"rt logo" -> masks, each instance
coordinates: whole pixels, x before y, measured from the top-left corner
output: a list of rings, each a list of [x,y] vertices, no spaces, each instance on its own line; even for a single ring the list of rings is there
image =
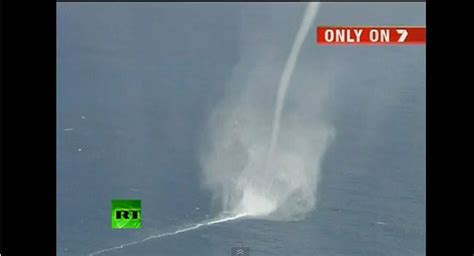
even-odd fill
[[[141,200],[112,200],[112,211],[111,216],[112,228],[116,229],[131,228],[142,228],[141,207]]]
[[[249,255],[250,250],[249,247],[232,247],[231,250],[231,256],[249,256],[250,254]]]

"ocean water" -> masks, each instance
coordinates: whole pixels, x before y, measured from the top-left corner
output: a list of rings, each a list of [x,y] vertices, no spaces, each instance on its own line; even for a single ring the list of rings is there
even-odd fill
[[[221,212],[214,192],[206,187],[199,159],[200,150],[210,115],[229,94],[253,87],[261,96],[261,105],[272,113],[278,80],[306,5],[290,3],[267,4],[259,3],[147,3],[137,4],[115,3],[94,4],[57,3],[57,57],[57,207],[58,255],[84,255],[154,235],[169,232],[216,217]],[[276,221],[265,219],[239,219],[157,239],[101,254],[105,255],[168,256],[197,255],[230,255],[232,246],[250,247],[250,255],[326,255],[425,255],[425,220],[426,134],[425,129],[426,97],[425,46],[387,47],[320,47],[314,43],[314,34],[310,34],[304,44],[289,89],[283,116],[297,108],[302,96],[311,88],[324,88],[324,95],[316,95],[314,105],[306,105],[303,116],[321,115],[336,133],[319,163],[321,168],[316,190],[316,207],[299,220]],[[421,3],[362,4],[358,3],[323,3],[314,25],[425,25],[425,5]],[[114,230],[110,228],[110,200],[118,198],[134,198],[142,200],[143,228],[138,230]],[[237,70],[242,82],[247,80],[246,74],[261,74],[267,85],[230,83]],[[259,90],[265,87],[268,97]]]

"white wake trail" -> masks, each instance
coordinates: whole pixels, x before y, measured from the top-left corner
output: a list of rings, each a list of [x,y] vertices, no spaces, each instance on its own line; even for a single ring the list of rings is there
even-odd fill
[[[230,217],[220,218],[204,222],[198,223],[188,227],[176,230],[176,231],[158,234],[147,237],[140,240],[134,241],[113,247],[104,249],[88,254],[88,256],[92,256],[101,254],[122,249],[126,247],[143,243],[149,240],[156,239],[164,237],[171,236],[185,232],[194,230],[198,229],[202,227],[210,226],[216,224],[230,221],[238,219],[247,216],[246,214],[238,214]]]

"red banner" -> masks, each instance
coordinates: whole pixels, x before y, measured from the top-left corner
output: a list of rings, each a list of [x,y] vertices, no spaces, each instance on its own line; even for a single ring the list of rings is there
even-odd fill
[[[317,34],[316,43],[322,45],[400,45],[417,45],[426,43],[426,27],[402,26],[380,26],[366,27],[344,26],[321,26],[317,28]]]

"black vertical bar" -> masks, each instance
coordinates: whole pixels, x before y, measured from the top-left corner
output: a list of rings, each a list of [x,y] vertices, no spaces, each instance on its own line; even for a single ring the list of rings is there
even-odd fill
[[[56,84],[56,24],[56,3],[52,1],[35,1],[31,2],[15,1],[4,1],[2,7],[2,97],[1,101],[2,107],[2,218],[2,255],[56,255],[56,183],[55,156]]]

